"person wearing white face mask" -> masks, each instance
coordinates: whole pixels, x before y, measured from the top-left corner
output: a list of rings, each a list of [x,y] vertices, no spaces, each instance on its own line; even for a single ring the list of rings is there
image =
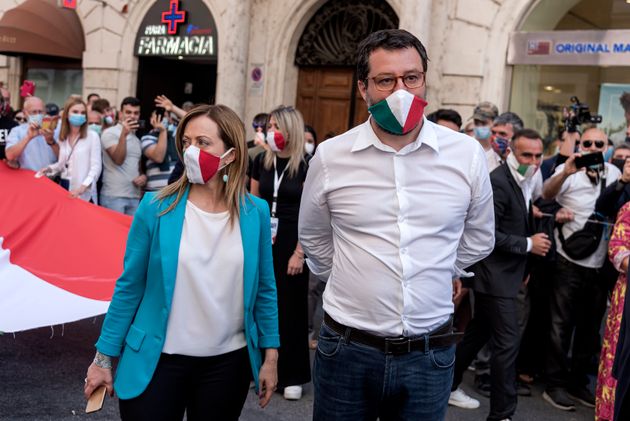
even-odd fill
[[[496,225],[495,232],[496,241],[493,252],[487,257],[473,266],[470,270],[475,273],[472,288],[475,294],[473,318],[467,326],[464,337],[457,347],[451,404],[468,408],[479,407],[478,401],[464,395],[459,387],[464,373],[481,348],[489,342],[491,351],[490,366],[491,387],[489,420],[511,419],[516,409],[517,400],[516,379],[516,362],[520,340],[519,320],[517,296],[522,285],[528,277],[527,264],[530,255],[545,256],[552,244],[546,233],[535,233],[533,201],[541,192],[534,193],[535,179],[542,159],[543,145],[539,134],[532,130],[524,129],[516,132],[511,143],[511,149],[506,162],[490,173],[492,183]]]
[[[304,146],[305,150],[305,158],[307,162],[311,159],[315,152],[317,144],[317,136],[314,128],[308,125],[305,125],[305,130],[304,134],[305,140]]]
[[[61,177],[60,185],[70,192],[72,197],[77,197],[97,204],[97,196],[96,185],[102,169],[102,154],[99,137],[93,130],[89,130],[86,115],[86,105],[80,98],[72,97],[65,103],[59,139],[60,149],[59,160],[54,164],[48,166],[42,170],[45,174],[49,173],[54,174],[60,173]]]
[[[244,125],[234,111],[223,105],[206,105],[194,108],[182,118],[175,143],[186,168],[176,182],[156,192],[146,192],[135,215],[129,234],[123,272],[119,279],[96,347],[97,352],[87,374],[84,390],[87,399],[98,386],[105,386],[110,394],[117,390],[122,420],[182,420],[185,412],[188,419],[238,420],[253,377],[261,406],[266,407],[276,387],[279,339],[275,284],[272,259],[269,210],[266,202],[246,193],[244,185],[247,159]],[[120,356],[115,382],[112,375],[112,358]]]
[[[44,103],[40,98],[34,97],[28,97],[24,103],[24,112],[27,122],[13,128],[7,137],[5,154],[8,161],[18,160],[20,168],[37,171],[44,167],[57,161],[57,157],[59,153],[59,146],[54,140],[52,130],[42,128],[42,122],[44,114]]]
[[[465,269],[490,254],[494,243],[494,215],[490,182],[482,147],[470,137],[430,122],[424,116],[428,59],[425,46],[412,34],[402,29],[375,31],[358,45],[357,86],[371,113],[368,121],[332,139],[322,142],[310,163],[299,212],[299,238],[306,254],[309,269],[321,280],[327,283],[323,297],[324,319],[319,335],[313,373],[315,395],[313,417],[315,421],[392,419],[439,420],[445,417],[452,379],[457,336],[452,329],[453,299],[462,293],[459,277],[467,274]]]

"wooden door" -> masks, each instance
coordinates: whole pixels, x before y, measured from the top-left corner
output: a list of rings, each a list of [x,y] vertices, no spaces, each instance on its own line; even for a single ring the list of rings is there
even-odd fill
[[[318,134],[318,140],[322,141],[326,136],[331,134],[338,135],[367,119],[367,109],[361,97],[356,88],[356,83],[354,79],[354,67],[304,67],[299,70],[298,88],[296,106],[302,112],[306,124],[311,125]]]

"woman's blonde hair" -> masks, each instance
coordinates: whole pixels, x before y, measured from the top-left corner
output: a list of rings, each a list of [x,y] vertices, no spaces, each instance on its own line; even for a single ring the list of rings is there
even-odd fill
[[[274,118],[285,139],[286,143],[285,149],[290,153],[290,157],[287,167],[289,176],[294,177],[297,173],[301,163],[304,159],[304,144],[305,140],[304,135],[305,130],[304,121],[302,115],[299,111],[292,107],[280,106],[270,112],[268,119]],[[269,171],[273,165],[276,153],[267,148],[264,158],[264,168]]]
[[[80,139],[86,138],[87,134],[87,106],[80,96],[71,95],[67,100],[64,106],[63,113],[62,122],[60,131],[59,136],[59,141],[65,141],[70,133],[69,114],[69,109],[75,105],[80,104],[84,106],[86,113],[86,120],[84,124],[80,127]]]
[[[191,120],[201,117],[207,117],[217,124],[219,138],[223,141],[226,150],[234,148],[234,161],[230,164],[218,171],[216,176],[221,178],[227,174],[229,180],[225,183],[220,183],[227,205],[232,226],[239,216],[240,206],[245,196],[245,179],[248,162],[248,157],[244,125],[236,113],[225,105],[201,105],[192,109],[183,117],[178,126],[175,138],[177,152],[183,164],[184,162],[183,155],[184,151],[183,140],[185,129]],[[189,182],[184,168],[182,175],[177,181],[161,189],[157,195],[157,199],[161,201],[176,194],[175,200],[159,215],[164,215],[176,207],[188,186]]]

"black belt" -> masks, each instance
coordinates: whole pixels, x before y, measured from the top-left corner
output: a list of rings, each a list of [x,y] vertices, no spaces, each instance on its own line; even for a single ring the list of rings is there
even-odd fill
[[[375,348],[387,354],[399,355],[408,353],[412,351],[422,351],[446,347],[456,344],[463,336],[463,332],[452,332],[452,317],[447,323],[424,336],[416,338],[402,337],[380,337],[358,329],[348,327],[342,324],[337,322],[326,313],[324,315],[324,322],[328,327],[340,335],[345,337],[347,342],[355,342]]]

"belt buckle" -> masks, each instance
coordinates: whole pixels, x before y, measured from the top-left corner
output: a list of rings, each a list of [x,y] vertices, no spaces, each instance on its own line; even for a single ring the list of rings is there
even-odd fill
[[[404,337],[398,337],[396,338],[385,338],[385,351],[384,349],[385,354],[389,354],[398,355],[408,353],[411,351],[411,339]]]

